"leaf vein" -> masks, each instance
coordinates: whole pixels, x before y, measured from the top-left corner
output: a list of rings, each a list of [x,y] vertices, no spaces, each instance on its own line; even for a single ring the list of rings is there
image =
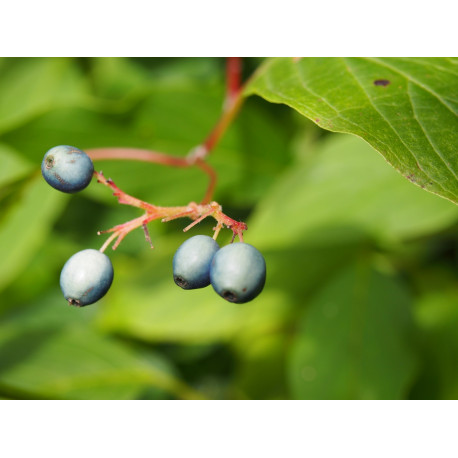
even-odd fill
[[[431,145],[432,149],[437,155],[454,177],[458,179],[458,177],[452,168],[448,164],[428,134],[420,120],[415,109],[415,106],[411,92],[411,87],[412,83],[408,82],[407,88],[407,92],[409,100],[411,105],[414,118],[417,122],[425,137],[429,144]]]
[[[367,137],[372,139],[376,143],[382,144],[385,148],[389,150],[391,148],[385,142],[380,139],[376,137],[356,123],[347,117],[343,116],[342,111],[333,106],[324,96],[320,96],[309,87],[305,83],[303,75],[299,70],[298,66],[295,66],[299,81],[304,90],[308,92],[318,98],[324,101],[330,108],[334,110],[337,118],[339,118],[353,126],[358,130],[361,130]],[[408,166],[401,160],[399,161],[406,167]]]
[[[413,157],[421,171],[431,180],[437,183],[440,188],[444,191],[446,191],[439,182],[425,172],[422,167],[413,151],[407,147],[402,138],[396,130],[388,120],[373,102],[366,90],[365,91],[364,87],[358,79],[345,58],[342,59],[349,73],[361,89],[367,98],[374,109],[380,116],[385,122],[399,140],[404,147],[406,151],[408,151],[412,157]]]
[[[365,58],[365,59],[374,61],[380,65],[385,67],[396,73],[397,73],[405,78],[423,89],[430,94],[435,97],[449,110],[456,115],[454,108],[450,107],[448,103],[439,95],[435,91],[428,87],[424,85],[410,75],[386,63],[375,58]]]

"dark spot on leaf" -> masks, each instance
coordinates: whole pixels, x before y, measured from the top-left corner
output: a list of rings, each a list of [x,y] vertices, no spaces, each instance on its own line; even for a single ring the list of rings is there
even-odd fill
[[[321,122],[320,121],[320,119],[316,118],[315,121],[317,123]]]
[[[375,86],[384,86],[382,87],[388,86],[391,82],[389,80],[383,79],[377,79],[379,80],[375,80],[374,83]]]

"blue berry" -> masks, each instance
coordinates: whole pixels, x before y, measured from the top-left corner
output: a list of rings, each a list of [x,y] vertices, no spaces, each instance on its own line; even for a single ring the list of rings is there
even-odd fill
[[[61,145],[52,148],[46,152],[41,165],[42,174],[47,183],[56,189],[66,193],[74,193],[80,191],[88,186],[92,178],[94,170],[92,161],[87,154],[78,148],[66,145]]]
[[[210,275],[211,283],[215,291],[222,297],[230,302],[239,303],[245,303],[255,298],[262,290],[264,286],[266,277],[266,265],[263,255],[254,247],[246,243],[233,243],[222,248],[217,252],[213,258],[210,269]]]
[[[198,235],[188,239],[179,247],[174,256],[173,261],[173,274],[175,283],[183,289],[193,289],[207,287],[210,283],[210,265],[213,257],[219,249],[219,245],[215,240],[208,236],[202,235]]]
[[[60,285],[64,296],[70,305],[74,305],[79,307],[91,304],[99,300],[106,294],[112,283],[114,274],[112,264],[108,256],[95,249],[86,249],[76,253],[68,259],[61,272],[60,279]]]

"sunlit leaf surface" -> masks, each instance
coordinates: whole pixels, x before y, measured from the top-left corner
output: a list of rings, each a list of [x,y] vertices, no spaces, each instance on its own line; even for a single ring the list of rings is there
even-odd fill
[[[275,58],[268,61],[256,74],[247,88],[247,94],[258,94],[270,101],[289,105],[325,129],[336,132],[352,133],[366,140],[409,180],[422,188],[458,203],[458,60],[446,58]]]

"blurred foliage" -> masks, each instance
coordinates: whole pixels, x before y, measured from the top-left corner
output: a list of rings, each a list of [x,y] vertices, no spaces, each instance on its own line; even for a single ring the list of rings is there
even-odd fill
[[[271,104],[257,97],[248,98],[238,118],[209,158],[219,177],[215,198],[231,217],[248,222],[246,241],[261,249],[268,269],[265,291],[252,302],[238,306],[224,301],[210,288],[184,292],[172,280],[172,258],[175,250],[190,234],[182,233],[186,220],[149,224],[155,250],[150,250],[140,229],[129,235],[115,252],[109,251],[116,272],[112,289],[99,303],[80,309],[68,307],[59,289],[59,273],[66,260],[77,250],[100,247],[104,240],[95,233],[140,215],[137,209],[118,205],[108,189],[95,183],[78,195],[64,195],[47,186],[38,171],[44,153],[54,145],[68,144],[83,148],[106,146],[134,146],[183,155],[203,140],[220,114],[224,96],[224,59],[31,58],[3,60],[0,67],[0,312],[0,398],[103,399],[455,399],[458,395],[458,207],[409,183],[364,141],[346,134],[329,134],[285,106]],[[159,205],[182,205],[202,197],[208,178],[196,169],[172,169],[152,164],[106,161],[94,165],[130,194]],[[211,222],[203,222],[190,232],[211,234]],[[260,59],[246,60],[246,67],[254,70]],[[230,233],[222,231],[219,243],[229,243]]]

